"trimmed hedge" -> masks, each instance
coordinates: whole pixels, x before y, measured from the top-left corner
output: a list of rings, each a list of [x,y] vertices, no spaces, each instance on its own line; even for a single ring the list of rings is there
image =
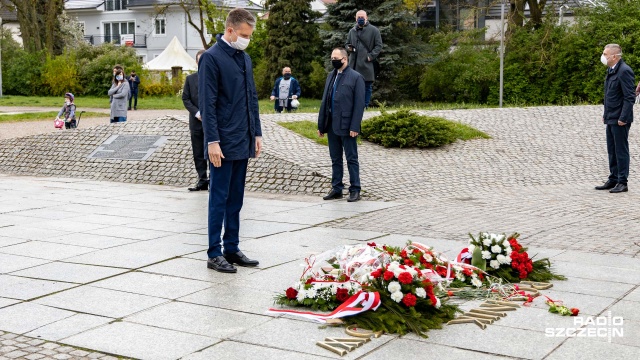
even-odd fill
[[[388,147],[416,147],[420,148],[437,147],[454,142],[457,138],[457,131],[452,127],[451,122],[443,118],[423,116],[406,110],[402,110],[392,113],[383,112],[382,115],[378,116],[363,122],[361,128],[363,139]]]

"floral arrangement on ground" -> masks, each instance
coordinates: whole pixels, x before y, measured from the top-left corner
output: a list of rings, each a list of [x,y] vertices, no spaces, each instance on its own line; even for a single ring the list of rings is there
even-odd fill
[[[461,252],[455,261],[448,261],[444,255],[425,245],[409,241],[403,248],[371,243],[357,245],[345,245],[306,259],[305,269],[294,285],[275,297],[274,302],[279,305],[295,308],[304,307],[325,313],[317,313],[293,310],[270,309],[270,313],[284,313],[295,316],[303,317],[324,323],[341,319],[342,323],[376,331],[401,334],[413,332],[425,337],[428,330],[440,328],[460,311],[450,298],[484,298],[505,299],[523,294],[511,283],[526,279],[541,281],[565,278],[551,272],[548,259],[532,261],[517,240],[518,233],[510,236],[481,233],[476,239],[472,235],[468,247]],[[453,288],[466,290],[452,292]]]

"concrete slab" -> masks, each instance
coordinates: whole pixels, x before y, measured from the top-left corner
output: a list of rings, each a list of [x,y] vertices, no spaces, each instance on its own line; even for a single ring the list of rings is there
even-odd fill
[[[0,228],[0,236],[29,240],[44,240],[48,238],[63,235],[70,232],[62,231],[45,229],[41,229],[32,227],[25,224],[20,225],[10,226]]]
[[[330,238],[328,239],[334,238],[366,241],[387,235],[389,235],[384,233],[364,230],[342,229],[327,227],[313,227],[295,231],[296,234],[304,234],[305,237],[314,237],[323,239]]]
[[[33,330],[25,334],[26,336],[53,341],[59,341],[67,337],[75,335],[80,333],[109,323],[116,319],[85,314],[77,314],[65,318]]]
[[[77,286],[76,284],[58,282],[25,278],[16,276],[0,275],[0,297],[4,297],[23,300],[29,300]]]
[[[121,269],[87,265],[58,262],[50,263],[11,273],[14,275],[25,277],[82,284],[91,282],[113,276],[128,271]]]
[[[49,324],[75,315],[74,312],[58,309],[51,307],[28,302],[7,307],[0,309],[0,328],[6,331],[12,332],[16,334],[22,334]]]
[[[0,237],[0,248],[17,244],[29,241],[29,240],[24,239],[20,239],[7,237]]]
[[[199,280],[219,284],[236,279],[235,274],[227,274],[216,272],[206,268],[206,254],[204,251],[197,254],[203,254],[202,260],[197,260],[189,258],[179,258],[166,261],[153,265],[141,268],[140,270],[149,273],[169,275],[181,278]],[[241,271],[244,269],[249,270],[248,268],[242,268]]]
[[[218,308],[263,315],[271,307],[278,307],[273,303],[273,298],[278,294],[276,291],[258,290],[252,287],[236,285],[234,281],[230,281],[226,284],[220,285],[216,285],[198,292],[178,299],[180,301],[208,306]]]
[[[135,294],[139,294],[169,299],[174,299],[194,293],[210,287],[210,283],[201,281],[175,277],[167,275],[161,275],[138,272],[130,272],[117,276],[96,282],[90,285],[97,287],[121,291]]]
[[[636,286],[635,289],[622,299],[629,301],[633,301],[640,302],[640,286]]]
[[[7,254],[32,257],[49,260],[60,260],[96,251],[96,249],[92,248],[69,245],[59,244],[41,241],[32,241],[11,246],[0,248],[0,252]]]
[[[218,343],[210,347],[199,352],[193,353],[182,358],[182,360],[208,360],[216,358],[233,359],[258,359],[299,360],[314,360],[327,359],[324,357],[315,356],[298,352],[285,351],[262,346],[258,346],[250,344],[227,340]]]
[[[627,359],[629,360],[637,358],[638,348],[619,344],[599,341],[589,338],[570,338],[559,347],[552,352],[545,360],[571,360],[594,359]]]
[[[128,239],[139,240],[148,240],[155,239],[171,235],[171,232],[154,230],[135,228],[121,225],[119,226],[111,226],[85,232],[85,233],[99,235],[116,237]]]
[[[0,308],[1,308],[13,305],[22,302],[19,300],[3,298],[0,298]]]
[[[103,249],[133,243],[141,240],[120,238],[114,237],[83,233],[73,233],[63,236],[55,237],[46,239],[46,242],[78,246],[97,249]]]
[[[189,333],[210,337],[223,339],[228,338],[236,334],[242,333],[263,323],[270,320],[270,317],[220,309],[194,304],[178,302],[171,302],[125,318],[125,321]]]
[[[108,353],[141,359],[173,360],[205,348],[217,343],[218,339],[158,328],[125,322],[117,322],[64,339],[65,344],[102,351]]]
[[[50,260],[38,259],[31,257],[20,256],[0,253],[0,274],[5,273],[9,273],[15,271],[32,267],[44,264],[50,262]]]
[[[567,292],[604,297],[616,298],[617,299],[621,297],[635,287],[634,285],[609,281],[603,281],[573,277],[566,281],[553,281],[553,290]]]
[[[79,312],[101,316],[115,318],[120,318],[149,308],[167,302],[167,300],[153,297],[100,288],[89,286],[84,286],[74,289],[62,292],[36,300],[36,303]]]
[[[359,359],[366,360],[385,360],[389,359],[389,354],[394,354],[394,357],[405,359],[416,357],[416,354],[419,354],[420,358],[428,359],[445,358],[448,360],[465,360],[474,359],[483,360],[494,359],[503,357],[495,354],[481,353],[457,348],[453,342],[450,346],[446,346],[422,342],[411,339],[401,338],[397,338]]]

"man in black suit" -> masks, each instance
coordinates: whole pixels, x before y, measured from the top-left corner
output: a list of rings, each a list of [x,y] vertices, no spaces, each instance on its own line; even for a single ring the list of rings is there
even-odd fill
[[[183,104],[189,112],[189,127],[191,135],[191,140],[195,167],[198,174],[199,180],[195,186],[187,189],[190,191],[208,190],[209,186],[209,180],[207,176],[207,171],[208,165],[204,153],[204,135],[201,117],[198,106],[198,73],[197,72],[187,76],[185,82],[182,95]],[[200,50],[196,55],[196,62],[198,63],[201,55],[206,50]]]
[[[360,197],[360,189],[359,166],[356,139],[359,133],[365,105],[365,84],[363,76],[349,67],[347,51],[343,48],[335,48],[331,55],[331,62],[335,70],[330,73],[327,78],[318,119],[318,134],[321,138],[327,133],[330,156],[332,163],[332,190],[323,198],[324,200],[339,199],[343,197],[343,150],[347,160],[350,182],[348,202],[358,201]]]
[[[634,71],[621,59],[622,51],[620,46],[616,44],[607,44],[601,57],[601,62],[608,67],[604,85],[604,113],[602,119],[606,127],[607,148],[610,172],[609,177],[605,184],[596,187],[596,190],[605,190],[610,189],[610,193],[628,192],[627,181],[630,161],[628,139],[629,130],[633,119],[633,107],[635,99],[635,82]]]

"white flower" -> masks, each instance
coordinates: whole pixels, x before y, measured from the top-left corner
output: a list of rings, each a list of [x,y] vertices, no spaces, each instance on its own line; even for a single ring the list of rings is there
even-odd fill
[[[403,293],[399,291],[395,292],[394,291],[391,295],[391,299],[397,302],[400,302],[403,298]]]
[[[499,263],[502,264],[507,264],[508,262],[507,257],[501,254],[498,254],[496,258]]]
[[[491,244],[491,239],[487,237],[487,239],[486,237],[483,241],[483,245],[488,246],[492,245]]]
[[[302,289],[298,292],[297,296],[297,300],[300,302],[301,302],[305,299],[306,295],[306,291]]]
[[[293,287],[295,290],[299,290],[301,286],[301,283],[300,282],[296,282],[293,286]]]
[[[486,250],[484,251],[482,251],[482,258],[487,260],[491,259],[492,256],[490,251]]]
[[[393,281],[389,283],[388,287],[388,291],[391,293],[399,292],[401,290],[401,286],[399,282],[395,281]]]
[[[463,268],[461,266],[457,265],[453,265],[452,267],[455,271],[459,272],[463,271]]]
[[[313,287],[312,287],[306,291],[306,297],[312,299],[316,298],[317,296],[317,290]]]
[[[472,277],[471,283],[473,286],[478,287],[478,288],[482,286],[482,281],[480,280],[476,277]]]
[[[412,267],[408,267],[404,270],[412,275],[412,277],[414,277],[419,273]]]
[[[398,254],[393,254],[391,257],[392,260],[397,261],[401,260],[402,259],[401,256],[397,255]]]
[[[502,251],[502,247],[498,245],[495,245],[491,247],[491,250],[492,252],[498,254],[496,253],[501,253]]]
[[[423,256],[424,258],[427,262],[431,262],[433,261],[433,257],[429,254],[425,253]]]
[[[440,308],[441,306],[441,302],[439,298],[436,298],[436,302],[435,306],[436,308]]]
[[[474,249],[475,249],[475,245],[474,244],[470,244],[468,247],[468,249],[469,253],[473,253]]]
[[[425,298],[426,296],[426,290],[425,292],[424,288],[417,288],[416,291],[416,296],[420,298]]]
[[[490,262],[490,266],[495,269],[498,269],[500,267],[500,263],[496,260],[491,260]]]
[[[465,277],[463,273],[461,272],[457,272],[456,274],[456,278],[461,281],[463,282],[465,281]]]

